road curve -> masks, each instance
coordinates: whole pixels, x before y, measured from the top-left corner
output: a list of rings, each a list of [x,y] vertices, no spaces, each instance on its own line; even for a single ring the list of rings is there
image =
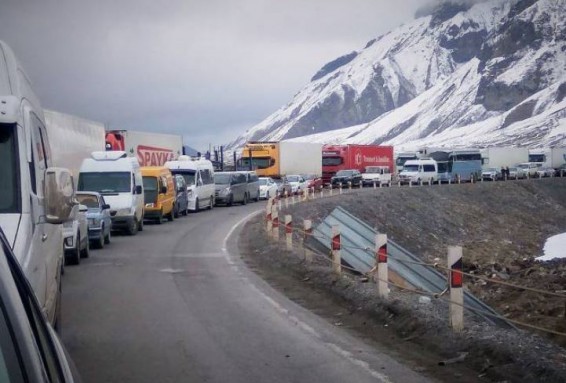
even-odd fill
[[[244,219],[265,206],[257,203],[193,214],[164,225],[146,225],[144,232],[135,237],[113,237],[112,243],[104,249],[95,251],[77,267],[67,267],[63,282],[62,337],[85,382],[229,382],[233,383],[266,382],[429,382],[425,378],[343,330],[332,325],[287,299],[246,268],[238,254],[236,243]]]

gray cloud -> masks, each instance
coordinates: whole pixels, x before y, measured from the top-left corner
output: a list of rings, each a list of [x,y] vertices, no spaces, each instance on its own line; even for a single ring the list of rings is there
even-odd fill
[[[146,0],[101,1],[55,0],[4,0],[0,6],[0,38],[12,46],[32,80],[44,106],[107,123],[112,127],[181,133],[189,144],[198,147],[225,142],[261,120],[284,104],[327,62],[343,54],[362,47],[369,40],[411,19],[422,0],[348,0],[305,1],[301,0],[207,0],[167,0],[159,2]]]

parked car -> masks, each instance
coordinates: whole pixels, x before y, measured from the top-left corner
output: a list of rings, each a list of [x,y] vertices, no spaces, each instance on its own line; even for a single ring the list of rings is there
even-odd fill
[[[324,186],[323,182],[322,177],[319,176],[314,174],[307,174],[302,177],[306,180],[307,184],[307,188],[310,189],[314,188],[316,190],[321,190]]]
[[[380,185],[386,185],[391,186],[391,174],[390,170],[388,166],[367,166],[364,173],[362,175],[362,181],[364,186],[372,186],[373,184]]]
[[[336,173],[336,175],[331,178],[331,188],[342,186],[343,187],[348,187],[349,183],[353,186],[360,186],[362,182],[362,176],[359,171],[354,169],[348,170],[341,170]]]
[[[286,177],[287,181],[291,186],[291,193],[294,194],[298,194],[300,193],[307,188],[307,183],[305,179],[300,175],[287,175]]]
[[[500,170],[496,168],[488,168],[483,171],[482,170],[482,175],[481,175],[483,180],[495,181],[501,179],[502,175]]]
[[[181,175],[177,173],[174,177],[174,182],[176,190],[176,198],[174,212],[176,219],[181,214],[185,216],[188,216],[189,204],[188,190],[185,178]]]
[[[105,244],[109,244],[111,240],[111,236],[112,222],[110,212],[110,205],[106,204],[103,196],[96,192],[77,192],[76,196],[81,205],[85,205],[88,209],[86,213],[86,217],[88,222],[88,238],[94,248],[102,249]]]
[[[523,163],[517,164],[517,167],[521,168],[525,171],[526,176],[531,178],[536,176],[537,174],[538,167],[536,163],[532,163],[528,162],[527,163]]]
[[[561,177],[566,176],[566,163],[561,165],[557,168],[555,168],[555,176]]]
[[[248,201],[254,200],[255,202],[259,201],[260,195],[260,185],[258,177],[255,171],[241,171],[241,173],[245,175],[248,187],[247,188],[247,195]]]
[[[553,168],[545,167],[540,167],[542,168],[538,168],[536,173],[536,177],[542,178],[543,177],[550,177],[554,176],[555,171]]]
[[[509,178],[512,179],[524,179],[526,176],[526,174],[523,168],[517,167],[510,167],[509,170]]]
[[[11,382],[54,382],[71,383],[80,381],[78,374],[51,325],[47,322],[38,302],[36,295],[32,289],[11,249],[2,229],[0,227],[0,301],[2,305],[0,312],[0,354],[0,381]]]
[[[88,210],[87,206],[78,203],[73,209],[74,220],[72,219],[63,223],[63,234],[64,242],[65,264],[68,265],[78,265],[81,258],[89,258],[90,246],[88,234],[88,223],[86,215]]]
[[[283,177],[278,183],[278,194],[280,197],[284,197],[289,196],[292,194],[292,187],[286,177]]]
[[[248,189],[246,176],[242,173],[238,172],[218,172],[214,174],[215,194],[215,198],[216,204],[225,204],[230,207],[234,202],[239,202],[245,205],[248,201],[248,195],[247,191]]]
[[[272,178],[268,177],[259,177],[260,191],[260,198],[264,199],[268,199],[271,197],[277,196],[278,189],[278,185],[276,183]]]

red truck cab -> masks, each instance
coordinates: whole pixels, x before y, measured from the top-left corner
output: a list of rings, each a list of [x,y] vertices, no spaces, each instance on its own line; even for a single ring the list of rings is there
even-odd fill
[[[322,176],[324,184],[328,184],[338,170],[355,169],[363,172],[366,166],[388,166],[392,173],[394,170],[393,146],[365,145],[357,145],[351,144],[349,145],[324,145],[322,151]]]

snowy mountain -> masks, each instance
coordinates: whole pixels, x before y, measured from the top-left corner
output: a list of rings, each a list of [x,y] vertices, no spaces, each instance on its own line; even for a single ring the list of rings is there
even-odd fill
[[[290,139],[331,143],[391,144],[405,149],[423,146],[469,146],[511,145],[546,146],[566,145],[566,0],[489,0],[473,4],[444,2],[430,13],[369,42],[363,50],[345,55],[325,65],[290,102],[230,144],[233,149],[249,140],[260,141]]]

